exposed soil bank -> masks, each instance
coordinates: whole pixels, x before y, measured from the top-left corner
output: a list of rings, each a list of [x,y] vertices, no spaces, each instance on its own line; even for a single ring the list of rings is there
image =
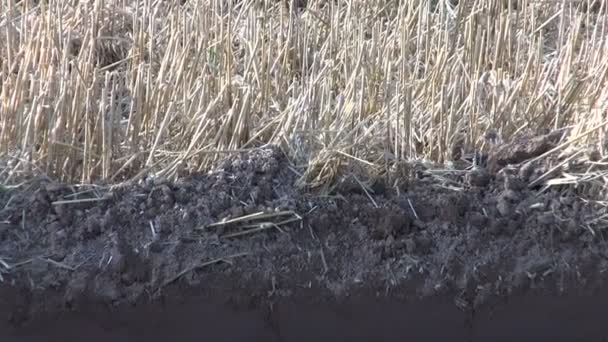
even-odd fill
[[[544,191],[530,185],[551,166],[540,163],[521,167],[506,167],[536,156],[555,145],[550,135],[509,146],[488,161],[488,168],[439,173],[414,164],[401,174],[399,191],[378,178],[363,190],[364,174],[343,181],[332,196],[320,196],[294,187],[296,176],[281,153],[271,147],[220,162],[215,172],[174,181],[150,180],[112,190],[99,188],[79,189],[42,180],[0,194],[0,332],[15,341],[82,340],[195,340],[234,341],[247,340],[290,341],[448,340],[455,341],[537,340],[542,337],[563,340],[601,341],[607,336],[601,329],[608,296],[605,233],[606,208],[570,188],[554,188]]]

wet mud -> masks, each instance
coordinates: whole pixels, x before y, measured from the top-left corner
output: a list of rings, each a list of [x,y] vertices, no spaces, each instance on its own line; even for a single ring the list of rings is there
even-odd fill
[[[329,195],[295,186],[299,177],[278,147],[263,148],[222,160],[211,172],[181,178],[176,181],[150,178],[115,188],[98,186],[76,187],[39,178],[0,194],[0,336],[3,341],[100,340],[128,341],[201,340],[226,341],[368,341],[375,340],[460,341],[536,341],[547,338],[560,341],[605,341],[608,334],[601,328],[608,296],[605,279],[608,260],[606,253],[603,194],[569,186],[544,188],[541,179],[553,166],[545,160],[528,162],[558,144],[554,134],[508,145],[479,166],[469,169],[437,170],[421,164],[410,165],[406,173],[377,178],[361,174],[344,178]]]

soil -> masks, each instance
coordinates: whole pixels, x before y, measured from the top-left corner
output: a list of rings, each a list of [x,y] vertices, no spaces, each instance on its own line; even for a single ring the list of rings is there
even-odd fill
[[[227,158],[208,173],[189,176],[173,181],[149,177],[133,184],[116,187],[66,185],[40,177],[0,194],[0,330],[3,341],[98,340],[158,341],[176,337],[184,342],[205,339],[221,341],[282,341],[319,340],[323,341],[418,340],[484,341],[489,340],[535,340],[546,336],[561,340],[604,341],[601,298],[608,298],[605,283],[608,266],[603,218],[607,211],[597,200],[584,197],[575,187],[529,186],[552,166],[544,159],[534,163],[524,163],[556,145],[555,134],[515,142],[520,148],[503,148],[482,167],[439,171],[416,163],[412,177],[395,189],[386,179],[358,175],[356,179],[370,182],[368,188],[348,177],[329,195],[296,187],[298,176],[278,147],[267,147]]]

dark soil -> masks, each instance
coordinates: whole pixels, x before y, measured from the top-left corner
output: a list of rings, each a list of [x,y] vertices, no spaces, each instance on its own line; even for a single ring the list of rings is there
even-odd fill
[[[150,179],[118,188],[78,188],[39,178],[0,196],[0,332],[3,341],[95,340],[130,341],[190,340],[237,341],[293,341],[452,340],[535,340],[542,336],[560,340],[603,341],[608,335],[602,328],[607,293],[604,289],[608,261],[603,220],[606,209],[571,188],[530,188],[530,182],[550,168],[541,162],[520,167],[510,165],[531,159],[555,146],[554,135],[517,143],[524,147],[503,149],[498,156],[491,156],[486,168],[440,172],[420,166],[399,189],[391,188],[384,179],[374,179],[368,190],[346,178],[333,194],[322,195],[295,187],[297,176],[279,149],[267,148],[230,158],[217,165],[213,172],[172,181]],[[261,212],[268,215],[225,224],[219,222]]]

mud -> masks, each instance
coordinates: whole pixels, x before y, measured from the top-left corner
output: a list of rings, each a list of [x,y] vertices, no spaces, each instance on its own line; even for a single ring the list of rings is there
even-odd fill
[[[537,341],[540,336],[564,340],[602,341],[608,337],[602,330],[602,299],[606,299],[605,209],[598,200],[604,197],[569,186],[543,188],[543,182],[533,182],[553,166],[546,162],[525,163],[556,145],[555,134],[518,143],[525,147],[503,149],[497,156],[490,156],[486,167],[443,171],[420,165],[396,189],[390,177],[370,178],[362,174],[346,179],[329,195],[295,187],[298,176],[278,148],[265,148],[226,159],[208,173],[189,176],[176,181],[148,178],[138,183],[115,188],[99,186],[75,187],[38,177],[19,188],[0,193],[0,334],[3,341],[96,340],[160,341],[175,337],[184,341],[207,339],[223,341],[376,340],[433,340],[472,341],[510,339]]]

